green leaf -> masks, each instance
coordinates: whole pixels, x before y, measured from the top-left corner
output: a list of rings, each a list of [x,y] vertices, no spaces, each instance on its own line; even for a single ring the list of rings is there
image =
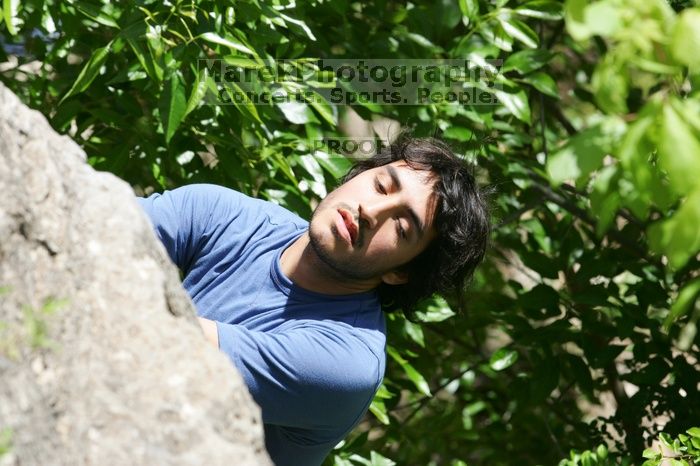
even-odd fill
[[[499,102],[503,103],[507,110],[517,118],[522,121],[529,124],[531,120],[530,108],[527,97],[524,91],[521,90],[515,93],[513,93],[497,90],[495,94]]]
[[[626,72],[622,67],[611,55],[607,55],[597,66],[591,80],[591,86],[594,92],[595,100],[599,107],[609,114],[624,114],[628,112],[627,103],[627,98],[629,90],[629,85]]]
[[[407,320],[404,320],[404,328],[407,334],[415,343],[424,348],[425,346],[424,336],[422,328],[420,325]]]
[[[691,437],[700,439],[700,427],[692,427],[686,431]]]
[[[643,458],[652,459],[657,459],[661,457],[661,453],[659,449],[657,448],[648,448],[644,450],[642,454]]]
[[[223,86],[221,92],[225,92],[228,96],[236,108],[244,115],[249,117],[257,122],[262,123],[256,107],[254,103],[246,92],[234,81],[227,81],[221,85]],[[211,90],[219,95],[219,90],[213,80],[208,80],[208,85]]]
[[[587,0],[567,0],[565,4],[565,22],[567,30],[574,39],[579,41],[584,40],[590,37],[590,33],[585,23],[585,9],[588,3]]]
[[[674,26],[671,36],[671,40],[670,49],[673,56],[678,62],[690,66],[697,66],[700,61],[700,10],[693,8],[687,8],[681,12]]]
[[[561,19],[563,14],[562,9],[562,4],[558,2],[549,0],[535,0],[526,3],[518,7],[514,11],[515,14],[522,16],[548,20],[556,20]]]
[[[589,4],[586,8],[586,20],[588,29],[591,33],[605,37],[611,36],[620,28],[621,24],[620,18],[621,14],[619,6],[610,1],[604,0]]]
[[[666,104],[663,108],[660,127],[660,138],[658,147],[660,164],[667,171],[672,189],[680,195],[685,195],[695,188],[700,182],[698,175],[700,171],[700,142],[691,129],[672,105]]]
[[[679,318],[686,314],[694,303],[700,291],[700,277],[698,277],[685,284],[678,294],[678,296],[673,304],[667,317],[664,323],[664,327],[668,330],[673,323]]]
[[[548,51],[540,49],[527,49],[509,55],[505,61],[501,70],[502,72],[517,71],[521,74],[527,74],[535,70],[540,68],[548,63],[554,55]]]
[[[304,124],[309,122],[311,112],[307,104],[303,102],[299,102],[294,99],[288,99],[288,101],[277,103],[277,107],[281,110],[286,119],[290,122],[296,124]]]
[[[368,459],[364,458],[357,454],[353,454],[348,458],[359,464],[361,464],[365,466],[371,466],[371,462]]]
[[[17,17],[20,1],[18,0],[3,0],[3,6],[2,11],[7,30],[11,36],[17,35],[17,27],[22,23]]]
[[[463,17],[467,19],[464,25],[467,25],[477,17],[479,13],[479,4],[478,0],[459,0],[459,6],[462,13]]]
[[[435,295],[422,305],[419,311],[416,312],[416,319],[422,322],[441,322],[455,315],[447,302],[441,297]]]
[[[159,82],[163,79],[163,69],[154,61],[150,52],[145,50],[141,43],[137,38],[131,37],[126,33],[127,29],[121,31],[126,38],[127,42],[133,51],[142,67],[154,81]]]
[[[608,456],[608,452],[607,448],[604,444],[600,444],[596,449],[596,454],[599,460],[600,459],[606,459]]]
[[[395,462],[383,456],[375,451],[371,451],[370,456],[370,461],[371,466],[395,466],[396,464]]]
[[[263,157],[268,156],[272,159],[274,166],[278,169],[296,186],[299,182],[296,177],[291,167],[287,158],[277,151],[273,149],[269,146],[263,148]]]
[[[605,0],[597,2],[590,3],[586,0],[567,0],[565,7],[565,18],[567,30],[575,40],[582,41],[587,39],[594,35],[600,35],[606,37],[614,34],[621,26],[620,16],[621,14],[617,5]]]
[[[200,68],[189,98],[188,99],[185,112],[183,118],[195,109],[203,99],[207,92],[209,84],[208,81],[209,77],[208,72],[206,67]]]
[[[402,368],[409,379],[415,386],[419,392],[427,396],[432,396],[428,383],[422,375],[406,360],[402,357],[396,349],[391,346],[387,346],[387,352]]]
[[[531,85],[544,94],[555,98],[559,98],[558,88],[553,78],[552,78],[547,74],[543,72],[538,72],[527,75],[521,79],[523,81]]]
[[[73,2],[73,6],[79,11],[89,18],[102,25],[114,28],[119,28],[118,24],[114,18],[108,15],[100,5],[93,4],[86,2]]]
[[[236,39],[231,36],[223,37],[213,32],[207,32],[200,35],[199,37],[209,42],[227,47],[231,49],[239,51],[243,53],[257,57],[257,53],[252,50],[246,46]]]
[[[388,426],[390,423],[390,419],[387,413],[385,404],[383,400],[375,398],[372,402],[369,409],[372,414],[383,424]]]
[[[333,455],[333,466],[354,466],[354,463],[347,459],[345,459],[337,455]]]
[[[636,121],[629,125],[628,129],[622,140],[621,144],[618,151],[618,157],[622,163],[625,169],[629,171],[633,176],[638,189],[647,189],[650,182],[651,175],[648,160],[648,155],[652,148],[649,145],[649,137],[653,132],[655,121],[654,117],[658,109],[658,105],[651,103],[645,106],[643,112]]]
[[[513,38],[505,31],[499,22],[492,25],[487,23],[480,23],[481,32],[485,39],[500,49],[508,52],[512,51]]]
[[[266,64],[252,59],[235,56],[230,55],[224,57],[224,61],[228,64],[239,67],[249,69],[260,69],[265,68]]]
[[[82,69],[73,85],[59,103],[59,105],[68,98],[74,95],[82,92],[86,90],[99,73],[102,66],[105,62],[110,52],[111,42],[106,46],[96,50]]]
[[[443,133],[444,137],[464,142],[471,141],[474,137],[473,132],[466,128],[457,126],[449,126]]]
[[[161,95],[159,102],[160,119],[163,127],[166,143],[169,143],[178,127],[183,119],[186,113],[187,104],[185,94],[185,86],[181,73],[178,71],[171,76],[164,84],[164,89]]]
[[[304,95],[305,99],[309,102],[312,107],[318,112],[321,117],[333,127],[337,126],[337,115],[333,111],[332,107],[324,97],[312,90],[309,94],[307,91]]]
[[[664,432],[662,432],[663,433],[660,433],[658,439],[659,437],[660,442],[666,447],[672,450],[673,448],[673,440],[670,435]]]
[[[528,25],[521,21],[511,18],[506,19],[504,18],[499,18],[500,24],[508,35],[521,42],[528,47],[535,48],[539,45],[539,39],[536,32],[531,29]]]
[[[301,30],[311,41],[316,41],[316,38],[311,30],[305,22],[288,16],[280,13],[279,16],[289,23],[293,25],[297,28]]]
[[[518,353],[514,350],[509,349],[505,348],[501,348],[492,355],[490,359],[489,364],[492,369],[496,371],[501,371],[513,365],[517,361],[518,357]]]
[[[352,164],[347,158],[337,154],[329,154],[323,151],[318,150],[313,153],[319,164],[323,168],[336,179],[339,179],[351,168]]]
[[[582,131],[570,139],[568,143],[563,148],[551,155],[547,163],[547,171],[553,184],[559,184],[567,180],[582,180],[595,170],[601,166],[604,156],[609,152],[611,141],[615,141],[624,128],[612,121],[609,125],[600,124]]]

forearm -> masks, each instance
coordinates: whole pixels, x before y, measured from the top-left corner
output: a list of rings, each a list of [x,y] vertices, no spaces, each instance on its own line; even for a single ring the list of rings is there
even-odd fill
[[[200,317],[197,318],[207,341],[209,341],[214,347],[219,348],[218,333],[216,324],[214,321]]]

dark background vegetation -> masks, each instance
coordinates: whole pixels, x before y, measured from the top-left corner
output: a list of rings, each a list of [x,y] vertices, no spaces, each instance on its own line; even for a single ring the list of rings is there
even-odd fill
[[[310,2],[190,0],[109,2],[105,1],[3,0],[0,27],[0,79],[32,107],[43,112],[57,131],[68,134],[84,148],[93,167],[115,173],[142,194],[197,182],[219,183],[281,204],[307,218],[320,197],[350,165],[346,159],[317,147],[320,139],[344,136],[350,111],[369,122],[390,121],[421,136],[440,136],[479,168],[480,182],[493,187],[494,245],[459,308],[453,295],[423,303],[417,325],[396,314],[389,317],[389,365],[385,381],[366,420],[328,460],[328,465],[479,465],[546,464],[610,464],[638,458],[662,430],[676,439],[677,464],[688,464],[700,445],[700,433],[677,437],[700,419],[697,322],[699,317],[700,183],[700,11],[691,1],[635,0],[568,1],[470,0],[404,2],[331,0]],[[446,104],[333,106],[318,97],[295,105],[208,105],[206,95],[217,79],[197,64],[204,57],[251,69],[269,60],[316,58],[425,59],[503,60],[496,79],[500,105],[484,106]],[[293,84],[299,89],[312,89],[316,75]],[[658,464],[658,456],[648,452],[649,464]],[[591,451],[569,456],[570,449]],[[673,448],[672,437],[661,439]]]

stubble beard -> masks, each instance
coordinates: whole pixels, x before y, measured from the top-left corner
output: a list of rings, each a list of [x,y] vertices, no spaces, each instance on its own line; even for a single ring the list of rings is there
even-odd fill
[[[335,257],[330,249],[323,244],[323,232],[316,231],[314,227],[323,228],[328,228],[324,225],[317,225],[314,220],[318,221],[317,214],[321,205],[319,205],[315,210],[312,216],[309,229],[309,241],[312,249],[322,265],[338,280],[368,280],[376,277],[381,274],[379,271],[370,269],[364,264],[350,258],[341,258]],[[358,233],[358,237],[354,246],[356,248],[361,248],[364,240],[363,229],[359,222],[360,227]],[[335,225],[330,226],[330,235],[334,240],[340,237]],[[338,205],[348,211],[353,212],[348,206],[342,205]]]

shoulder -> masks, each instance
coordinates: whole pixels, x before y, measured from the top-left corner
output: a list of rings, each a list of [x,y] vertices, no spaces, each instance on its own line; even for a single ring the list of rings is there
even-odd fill
[[[274,224],[293,223],[302,229],[308,223],[300,217],[281,206],[271,201],[255,198],[230,188],[223,186],[211,184],[192,184],[175,189],[171,193],[177,193],[177,197],[184,199],[200,208],[205,208],[210,212],[234,214],[244,214],[248,216],[264,216]]]

